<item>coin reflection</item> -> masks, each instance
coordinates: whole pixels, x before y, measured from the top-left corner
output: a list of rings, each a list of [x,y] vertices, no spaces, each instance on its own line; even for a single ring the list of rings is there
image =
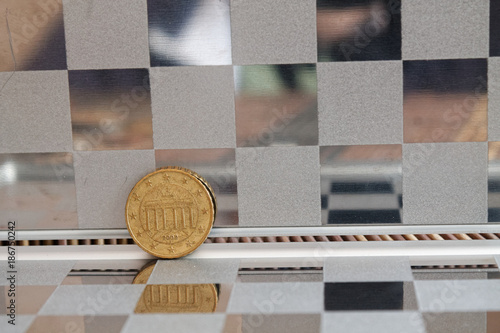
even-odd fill
[[[134,310],[135,313],[204,313],[215,312],[218,300],[218,287],[214,284],[155,284],[146,286]],[[153,271],[155,262],[153,262],[141,270],[133,281],[133,284],[145,284]]]

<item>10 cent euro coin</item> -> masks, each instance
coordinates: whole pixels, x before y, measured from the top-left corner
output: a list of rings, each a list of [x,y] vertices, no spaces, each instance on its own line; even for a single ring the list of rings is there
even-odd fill
[[[214,221],[216,212],[216,199],[210,186],[201,176],[190,170],[179,167],[165,167],[157,170],[143,177],[134,187],[129,194],[126,205],[125,215],[128,231],[137,245],[147,252],[157,257],[164,258],[179,258],[192,252],[206,240]]]

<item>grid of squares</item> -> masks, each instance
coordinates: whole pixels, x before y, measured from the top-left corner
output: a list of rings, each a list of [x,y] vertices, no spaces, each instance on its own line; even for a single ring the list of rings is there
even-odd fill
[[[74,262],[43,265],[32,262],[18,262],[20,272],[25,278],[16,287],[18,305],[17,309],[16,326],[20,332],[63,331],[69,326],[84,332],[135,332],[139,328],[154,331],[163,330],[166,326],[181,332],[199,329],[210,332],[229,332],[255,330],[261,332],[271,332],[278,327],[291,332],[368,332],[373,330],[387,332],[418,332],[422,333],[445,332],[465,333],[472,331],[482,333],[494,332],[500,325],[499,270],[456,272],[449,271],[431,272],[412,269],[408,257],[374,257],[369,260],[363,257],[331,257],[326,260],[323,269],[267,271],[258,269],[249,270],[240,267],[240,260],[224,259],[165,261],[154,261],[144,265],[144,261],[116,261],[107,273],[93,274],[77,269]],[[186,305],[201,289],[213,285],[218,296],[215,308],[203,311]],[[0,304],[5,314],[9,311],[7,307],[9,285],[0,287]],[[180,303],[191,313],[178,313]],[[165,290],[155,298],[151,298],[155,290]],[[200,297],[196,302],[214,302]],[[212,268],[213,274],[206,275],[208,266]],[[1,321],[0,328],[6,328],[6,321]],[[28,274],[35,269],[43,274]]]
[[[497,155],[499,137],[498,86],[498,1],[471,1],[327,0],[287,1],[197,0],[178,2],[149,0],[103,1],[92,3],[29,0],[22,3],[7,0],[0,5],[9,28],[0,33],[0,197],[27,207],[21,216],[13,209],[0,209],[2,220],[21,219],[20,228],[125,228],[122,211],[125,196],[133,184],[156,167],[172,164],[186,165],[212,181],[223,205],[217,225],[274,226],[368,223],[395,223],[422,224],[499,222]],[[50,210],[29,205],[44,199],[53,200]],[[22,170],[30,164],[35,165],[28,178]],[[40,182],[50,180],[50,194]],[[42,210],[45,218],[33,217]]]

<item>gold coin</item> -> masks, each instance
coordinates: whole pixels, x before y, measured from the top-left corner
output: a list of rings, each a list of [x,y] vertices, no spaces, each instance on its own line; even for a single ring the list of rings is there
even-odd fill
[[[146,285],[134,311],[136,313],[201,313],[214,312],[218,302],[216,284],[155,284],[153,285]]]
[[[134,311],[136,313],[175,313],[214,312],[218,302],[218,287],[214,284],[155,284],[153,285],[146,285],[140,298],[139,299]],[[146,284],[155,266],[156,261],[148,264],[138,273],[132,284]]]
[[[205,241],[211,229],[215,216],[216,200],[209,184],[200,176],[190,170],[178,167],[168,167],[159,169],[145,176],[134,186],[127,199],[125,214],[128,230],[137,245],[147,252],[155,256],[163,258],[179,258],[192,252]]]

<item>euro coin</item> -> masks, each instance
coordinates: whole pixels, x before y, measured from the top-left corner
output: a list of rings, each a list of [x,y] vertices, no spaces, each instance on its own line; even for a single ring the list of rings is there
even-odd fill
[[[128,231],[137,245],[147,252],[157,257],[164,258],[179,258],[192,252],[204,242],[208,235],[214,222],[216,211],[216,199],[210,186],[202,177],[190,170],[179,167],[165,167],[157,170],[143,177],[134,187],[130,193],[126,204],[125,215]]]

